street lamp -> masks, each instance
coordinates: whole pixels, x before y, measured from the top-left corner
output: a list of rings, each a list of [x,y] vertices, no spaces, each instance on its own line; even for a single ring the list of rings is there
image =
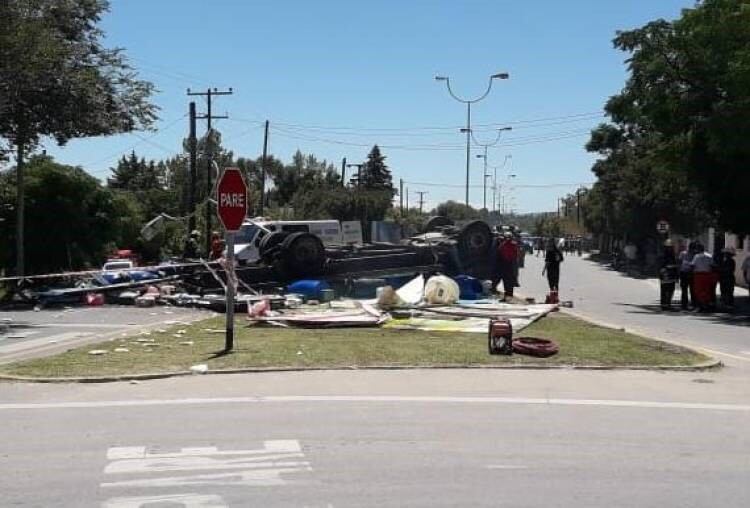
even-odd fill
[[[484,169],[483,173],[484,177],[483,186],[483,209],[486,209],[486,192],[487,188],[486,183],[488,175],[487,174],[487,152],[489,147],[496,145],[499,141],[503,132],[506,131],[511,131],[513,127],[504,127],[497,130],[497,134],[495,140],[489,143],[479,143],[474,136],[473,132],[470,132],[471,137],[475,144],[484,147],[484,154],[477,154],[476,157],[484,159]]]
[[[465,129],[460,130],[466,133],[466,175],[465,204],[469,206],[470,163],[471,120],[471,104],[478,102],[485,98],[491,92],[492,84],[494,79],[508,79],[510,74],[503,72],[494,74],[489,77],[487,88],[483,94],[474,99],[463,99],[454,94],[451,88],[450,82],[450,78],[446,76],[435,76],[435,81],[444,81],[451,97],[458,101],[467,105],[467,124]]]
[[[496,202],[496,197],[498,192],[497,179],[497,168],[503,169],[508,161],[508,160],[512,160],[512,155],[509,154],[505,156],[502,165],[493,167],[494,171],[493,182],[493,211],[497,211]]]
[[[502,190],[503,186],[504,185],[500,184],[499,189],[500,198],[501,202],[500,207],[501,205],[501,213],[505,214],[505,197]],[[517,174],[507,174],[506,177],[506,182],[509,182],[511,178],[515,178]]]

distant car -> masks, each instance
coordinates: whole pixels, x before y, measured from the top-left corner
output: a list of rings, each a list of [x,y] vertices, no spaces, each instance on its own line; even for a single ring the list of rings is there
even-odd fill
[[[106,261],[102,268],[102,272],[114,272],[128,270],[135,268],[133,261],[126,259],[113,259]]]

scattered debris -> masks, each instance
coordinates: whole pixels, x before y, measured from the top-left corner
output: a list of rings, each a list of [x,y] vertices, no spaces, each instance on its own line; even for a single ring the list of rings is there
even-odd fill
[[[92,350],[88,351],[88,354],[94,356],[103,355],[107,354],[108,351],[106,350],[96,349],[98,350]]]
[[[194,343],[194,341],[184,341],[179,343],[180,345],[189,346],[193,345]]]
[[[190,371],[194,374],[205,374],[208,370],[208,366],[205,364],[197,364],[199,365],[194,365],[190,367]]]
[[[114,349],[114,352],[121,353],[126,353],[130,351],[128,348],[123,347],[119,347]]]

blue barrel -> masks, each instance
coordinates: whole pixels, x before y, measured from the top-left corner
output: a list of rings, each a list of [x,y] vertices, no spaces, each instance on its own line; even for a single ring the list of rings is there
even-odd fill
[[[330,285],[324,280],[300,280],[289,284],[286,288],[286,292],[289,293],[299,294],[303,295],[305,299],[317,300],[321,300],[322,296],[322,291],[326,289],[330,289]]]
[[[479,279],[466,275],[459,275],[453,278],[459,286],[460,294],[459,298],[462,300],[475,300],[483,298],[483,289],[481,281]]]

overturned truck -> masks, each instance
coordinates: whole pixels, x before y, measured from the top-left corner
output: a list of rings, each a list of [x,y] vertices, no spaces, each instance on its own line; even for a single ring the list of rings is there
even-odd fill
[[[436,272],[452,275],[464,274],[484,279],[492,278],[494,234],[488,223],[478,220],[459,225],[444,217],[432,217],[421,234],[396,242],[380,242],[364,243],[347,238],[346,224],[335,221],[283,221],[247,220],[236,237],[235,254],[238,262],[235,270],[240,286],[262,291],[280,287],[298,279],[325,279],[331,282],[348,284],[359,278],[374,278]],[[189,261],[125,270],[114,279],[95,272],[83,272],[3,279],[7,288],[26,302],[72,300],[91,292],[117,292],[159,282],[182,285],[185,292],[203,294],[223,291],[226,275],[222,261],[198,262]]]
[[[318,278],[338,280],[440,271],[449,275],[466,274],[481,278],[491,278],[494,235],[488,223],[477,220],[458,226],[445,217],[433,217],[427,224],[423,233],[396,243],[347,243],[335,240],[337,221],[248,221],[239,233],[235,248],[238,264],[236,271],[238,279],[251,287],[278,286],[297,279]],[[186,274],[186,282],[205,289],[213,288],[218,282],[214,274],[196,268],[190,275]]]

